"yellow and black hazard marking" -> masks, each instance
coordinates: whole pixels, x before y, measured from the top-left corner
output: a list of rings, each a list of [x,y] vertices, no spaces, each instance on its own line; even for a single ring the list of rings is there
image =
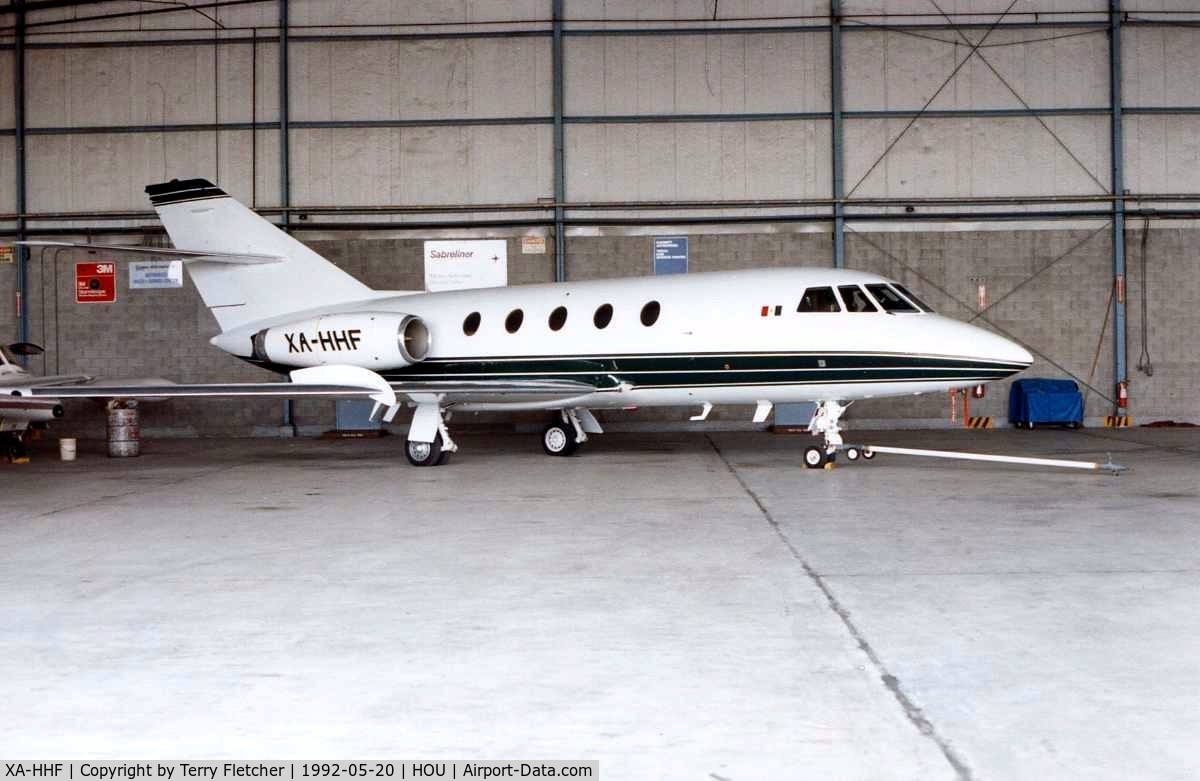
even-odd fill
[[[965,427],[975,429],[990,429],[994,428],[994,424],[993,417],[989,416],[970,416],[964,419],[964,423]]]
[[[1105,416],[1105,422],[1104,424],[1106,428],[1127,428],[1132,426],[1131,416],[1126,415],[1120,416],[1110,416]]]

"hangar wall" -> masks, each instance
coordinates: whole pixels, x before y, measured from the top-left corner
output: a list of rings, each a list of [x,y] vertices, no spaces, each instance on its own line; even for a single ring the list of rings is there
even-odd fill
[[[843,0],[803,0],[646,3],[589,0],[327,3],[310,0],[273,0],[208,9],[222,29],[197,14],[126,1],[54,9],[0,18],[0,225],[5,234],[124,242],[162,239],[141,190],[149,181],[207,176],[374,286],[419,288],[424,238],[507,236],[513,285],[556,278],[555,231],[563,236],[562,270],[567,280],[648,273],[651,235],[690,235],[691,271],[834,262],[837,230],[843,232],[845,265],[899,277],[947,315],[971,318],[980,281],[994,304],[982,322],[1015,335],[1039,356],[1030,376],[1073,376],[1090,384],[1089,415],[1108,414],[1114,392],[1113,213],[1127,211],[1127,370],[1134,418],[1200,420],[1200,363],[1180,335],[1198,332],[1195,206],[1200,190],[1200,16],[1169,0],[1138,1],[1136,11],[1112,15],[1109,0],[1035,0],[1005,15],[1007,3],[979,0],[940,3],[944,18],[925,0]],[[216,327],[192,290],[127,291],[111,306],[78,306],[71,299],[69,258],[30,257],[26,298],[29,337],[51,345],[47,369],[202,380],[262,378],[206,344]],[[278,404],[171,403],[146,412],[148,430],[198,434],[272,431],[281,417]],[[850,414],[860,420],[945,421],[948,399],[924,397],[859,404]],[[1111,49],[1114,19],[1120,19],[1121,170],[1130,199],[1113,200]],[[1143,278],[1154,376],[1138,373]],[[15,107],[18,38],[24,49],[25,130],[19,140]],[[296,423],[317,429],[331,421],[330,403],[296,406]],[[0,340],[18,336],[13,295],[0,295]],[[521,255],[519,235],[548,235],[548,255]],[[1003,416],[1005,392],[995,388],[971,412]],[[25,209],[18,207],[17,156],[24,142]],[[0,291],[15,290],[17,266],[0,264]],[[679,414],[640,414],[632,420],[678,420]],[[1147,224],[1145,274],[1139,256]]]

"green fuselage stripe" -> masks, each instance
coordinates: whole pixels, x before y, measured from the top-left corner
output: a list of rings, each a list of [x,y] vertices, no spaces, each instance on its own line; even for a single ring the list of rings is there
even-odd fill
[[[944,381],[985,381],[1001,379],[1026,368],[1021,364],[1001,364],[960,359],[896,355],[810,354],[690,354],[649,356],[525,357],[494,359],[458,358],[429,360],[403,369],[381,372],[386,379],[395,382],[474,380],[518,381],[529,380],[566,379],[586,382],[605,389],[624,382],[635,388],[661,388],[705,386]]]

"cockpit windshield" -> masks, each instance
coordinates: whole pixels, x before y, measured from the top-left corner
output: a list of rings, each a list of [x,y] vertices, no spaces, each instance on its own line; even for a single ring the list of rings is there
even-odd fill
[[[845,306],[846,311],[851,312],[876,312],[877,308],[859,286],[855,285],[845,285],[839,286],[838,290]]]
[[[816,287],[807,289],[803,295],[796,311],[800,313],[823,312],[839,312],[840,308],[832,287]]]
[[[897,283],[893,283],[893,287],[901,293],[906,298],[921,310],[928,313],[933,313],[934,310],[923,301],[917,297],[907,288]]]
[[[889,313],[896,312],[918,312],[917,308],[894,290],[885,284],[869,284],[865,287],[879,303],[882,308]]]

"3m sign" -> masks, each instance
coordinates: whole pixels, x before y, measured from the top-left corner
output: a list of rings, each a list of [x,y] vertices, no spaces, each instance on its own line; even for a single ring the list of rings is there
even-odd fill
[[[76,280],[75,299],[77,303],[113,303],[116,299],[116,264],[108,261],[98,263],[76,263]]]

